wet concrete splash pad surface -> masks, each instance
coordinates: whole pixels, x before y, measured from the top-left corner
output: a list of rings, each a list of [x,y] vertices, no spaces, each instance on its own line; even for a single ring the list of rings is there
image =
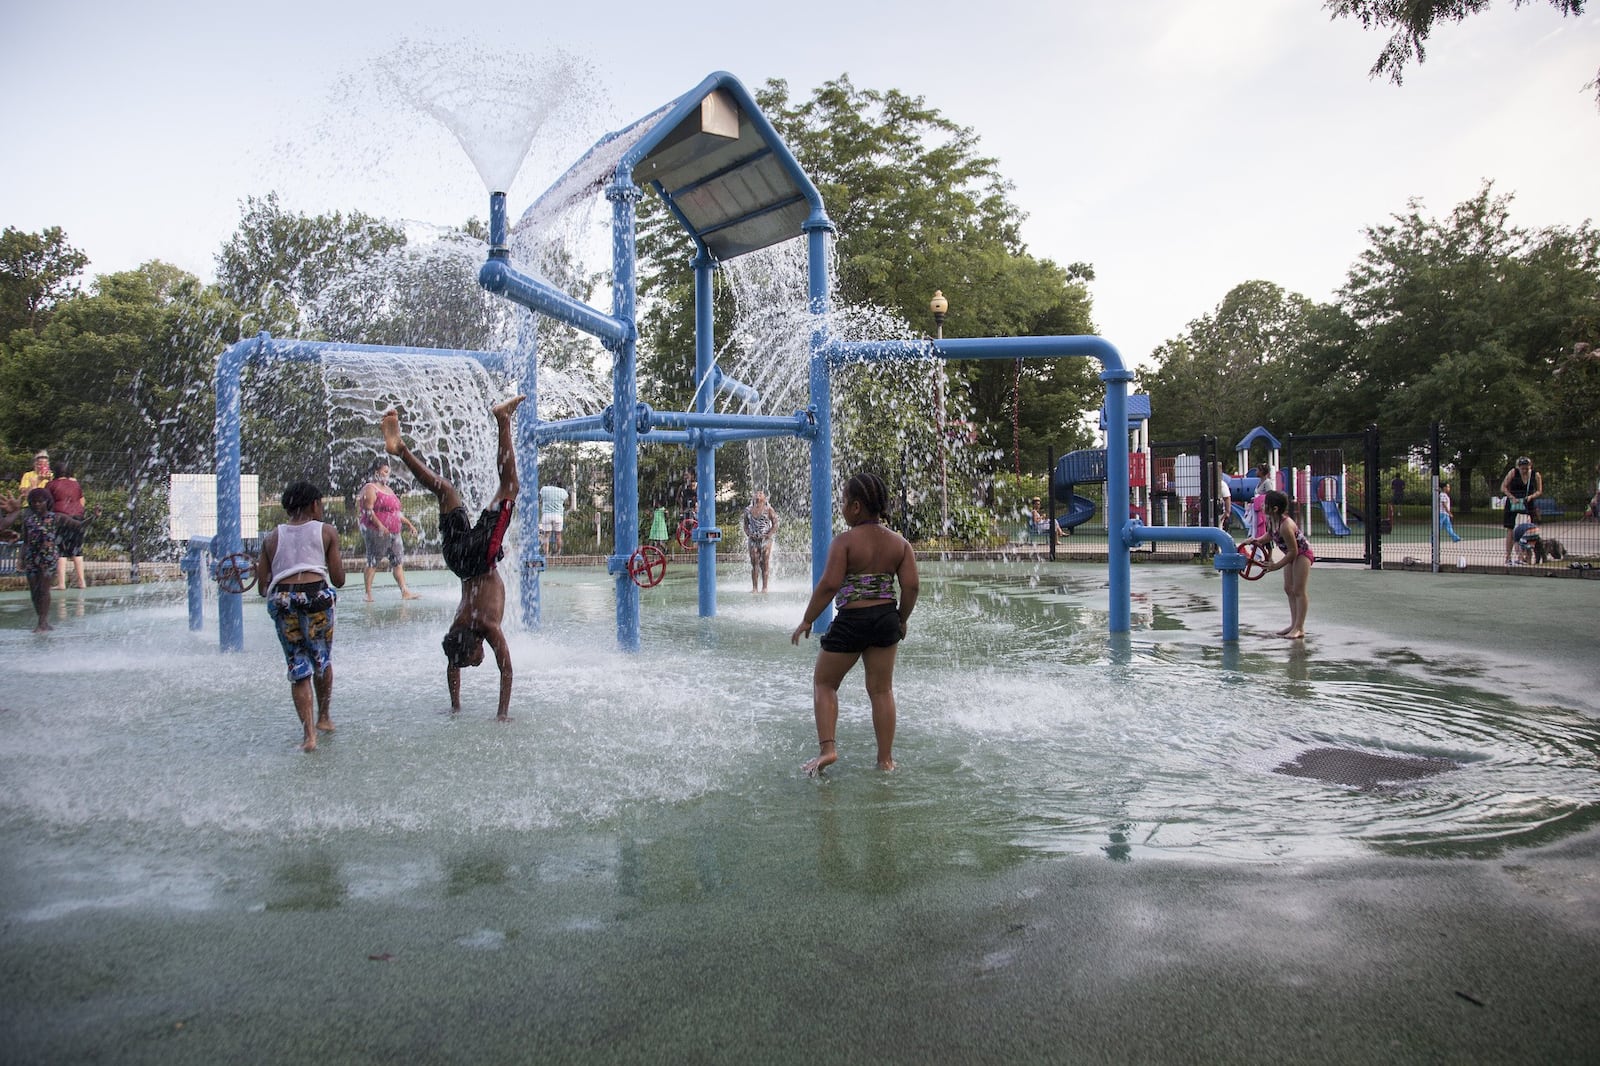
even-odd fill
[[[1569,997],[1595,980],[1560,944],[1595,946],[1591,826],[1596,808],[1596,726],[1585,705],[1527,704],[1498,690],[1496,653],[1341,630],[1339,603],[1319,600],[1328,633],[1299,650],[1250,631],[1277,627],[1282,593],[1247,603],[1240,653],[1217,649],[1216,580],[1184,568],[1136,571],[1135,634],[1123,644],[1104,635],[1103,574],[1093,567],[934,566],[900,667],[900,774],[876,775],[860,680],[846,682],[839,770],[819,784],[794,773],[812,747],[808,692],[812,654],[786,645],[806,590],[797,578],[757,601],[729,573],[719,619],[696,619],[688,567],[646,602],[645,653],[609,652],[611,598],[604,579],[556,570],[546,580],[547,632],[516,637],[519,722],[492,723],[492,675],[468,676],[463,717],[446,717],[437,645],[455,596],[440,578],[417,574],[424,601],[341,604],[335,736],[315,756],[299,756],[275,645],[251,610],[243,655],[219,657],[213,634],[188,635],[180,596],[142,595],[88,608],[43,644],[26,636],[17,603],[5,603],[0,654],[13,681],[0,722],[4,776],[4,1000],[17,1008],[5,1026],[27,1062],[102,1055],[124,1061],[312,1060],[499,1061],[532,1057],[605,1061],[902,1060],[956,1051],[1038,1059],[1060,1041],[1122,1057],[1157,1054],[1190,1018],[1211,1020],[1173,1045],[1264,1057],[1292,1034],[1264,1023],[1317,1024],[1358,1042],[1365,1017],[1390,1018],[1424,1048],[1507,1023],[1504,1010],[1551,1010],[1548,982],[1566,972]],[[1375,790],[1272,771],[1322,748],[1461,767]],[[1498,945],[1537,926],[1534,955],[1522,994],[1491,963]],[[1595,1023],[1564,1018],[1542,1037],[1553,1050]]]

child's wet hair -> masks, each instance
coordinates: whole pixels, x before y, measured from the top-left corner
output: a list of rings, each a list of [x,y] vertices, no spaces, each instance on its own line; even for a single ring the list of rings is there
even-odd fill
[[[1264,495],[1264,502],[1267,510],[1277,510],[1287,515],[1289,507],[1289,501],[1286,494],[1278,490],[1273,489],[1267,491]]]
[[[860,472],[851,477],[847,482],[844,489],[844,501],[857,500],[874,518],[882,518],[889,510],[889,494],[885,483],[875,474],[868,472]]]
[[[464,626],[458,626],[448,630],[441,643],[449,665],[460,668],[474,665],[472,661],[483,638],[476,631]]]
[[[323,493],[317,486],[307,481],[296,481],[289,484],[282,493],[281,504],[286,512],[291,515],[303,512],[308,509],[319,500],[323,498]]]
[[[32,507],[40,502],[49,505],[53,503],[53,497],[50,491],[45,488],[34,488],[28,492],[26,500],[27,506]]]

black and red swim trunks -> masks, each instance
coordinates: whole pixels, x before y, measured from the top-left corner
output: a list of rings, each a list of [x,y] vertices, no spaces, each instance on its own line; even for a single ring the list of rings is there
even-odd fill
[[[463,581],[488,573],[504,555],[503,544],[515,506],[515,500],[501,499],[494,506],[483,511],[474,525],[469,525],[466,507],[460,507],[441,516],[442,554],[447,567]]]

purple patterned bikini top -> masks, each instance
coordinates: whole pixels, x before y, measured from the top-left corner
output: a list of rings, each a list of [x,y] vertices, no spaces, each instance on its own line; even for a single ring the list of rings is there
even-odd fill
[[[872,600],[893,600],[895,596],[895,575],[891,573],[853,573],[847,574],[834,601],[836,609],[849,603]]]

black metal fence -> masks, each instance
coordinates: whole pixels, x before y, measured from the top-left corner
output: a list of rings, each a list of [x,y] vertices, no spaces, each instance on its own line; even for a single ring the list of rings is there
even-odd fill
[[[1516,515],[1509,530],[1501,485],[1518,456],[1493,457],[1468,470],[1453,463],[1439,425],[1383,432],[1377,425],[1347,434],[1285,435],[1275,457],[1258,441],[1244,465],[1235,452],[1224,460],[1216,437],[1151,443],[1147,469],[1139,456],[1130,463],[1130,511],[1149,525],[1198,527],[1222,525],[1238,540],[1250,535],[1254,508],[1235,467],[1275,461],[1274,482],[1291,500],[1293,514],[1312,542],[1319,562],[1344,563],[1370,567],[1545,572],[1592,569],[1600,560],[1600,519],[1596,515],[1597,480],[1600,476],[1600,449],[1593,438],[1529,435],[1523,454],[1532,458],[1544,492],[1528,515]],[[1056,541],[1074,555],[1089,551],[1107,535],[1104,485],[1079,485],[1072,491],[1093,499],[1099,509],[1092,519]],[[1206,556],[1212,551],[1198,541],[1144,546],[1143,553],[1160,558]],[[1534,553],[1519,546],[1511,534],[1529,518],[1535,519],[1541,549]],[[1234,479],[1225,505],[1219,475],[1225,473]]]

